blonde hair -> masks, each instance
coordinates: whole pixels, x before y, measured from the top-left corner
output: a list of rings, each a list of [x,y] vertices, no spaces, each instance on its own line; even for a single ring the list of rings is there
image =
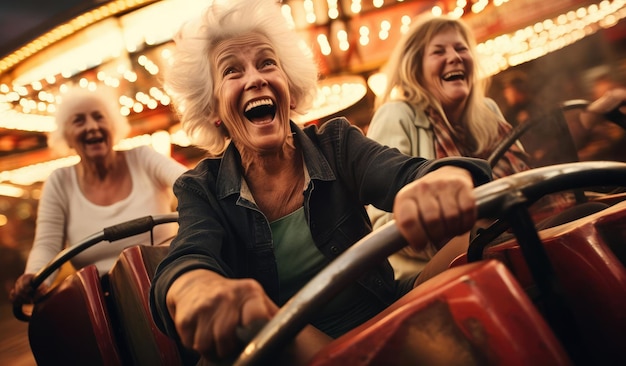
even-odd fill
[[[211,70],[211,52],[221,41],[252,33],[257,33],[265,36],[273,47],[282,68],[287,76],[290,94],[295,102],[294,113],[305,113],[311,106],[317,90],[318,69],[310,52],[300,47],[301,41],[295,32],[291,29],[281,12],[279,4],[274,0],[225,0],[215,2],[205,10],[200,17],[184,24],[174,37],[176,45],[170,66],[165,72],[164,85],[167,92],[171,95],[183,129],[195,145],[203,148],[213,155],[221,155],[229,142],[228,132],[225,127],[217,128],[214,122],[219,119],[217,115],[217,101],[214,95],[214,82]]]
[[[485,104],[485,93],[490,82],[489,78],[481,78],[481,71],[477,57],[475,39],[471,29],[461,20],[444,16],[437,17],[427,16],[418,19],[411,27],[394,49],[383,69],[387,77],[387,86],[385,92],[375,100],[376,108],[393,99],[404,100],[420,110],[431,106],[438,110],[443,118],[447,119],[440,102],[435,96],[424,87],[423,61],[426,48],[435,36],[446,30],[453,29],[459,32],[469,47],[469,51],[475,60],[471,75],[471,90],[461,123],[463,128],[473,137],[475,144],[473,153],[478,154],[487,150],[499,141],[498,125],[502,119]]]
[[[103,107],[102,112],[110,123],[114,145],[116,144],[130,133],[131,128],[127,118],[120,113],[120,107],[116,93],[111,88],[101,85],[92,90],[76,86],[70,87],[66,93],[62,94],[61,99],[56,109],[55,117],[56,129],[51,132],[48,139],[48,146],[56,152],[62,155],[65,155],[72,151],[68,143],[65,133],[67,124],[73,117],[77,108],[86,102],[96,102]]]

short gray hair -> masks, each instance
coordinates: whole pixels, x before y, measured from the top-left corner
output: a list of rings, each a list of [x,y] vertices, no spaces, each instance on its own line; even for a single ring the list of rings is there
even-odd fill
[[[130,125],[126,117],[121,114],[120,107],[116,94],[111,88],[104,86],[98,86],[93,90],[76,86],[72,86],[66,93],[62,94],[60,103],[57,105],[57,109],[55,115],[56,129],[50,133],[48,141],[48,146],[58,153],[64,155],[71,151],[65,133],[66,125],[73,116],[77,107],[88,101],[95,101],[102,105],[104,109],[103,112],[110,124],[113,137],[113,143],[116,144],[128,135],[130,131]]]

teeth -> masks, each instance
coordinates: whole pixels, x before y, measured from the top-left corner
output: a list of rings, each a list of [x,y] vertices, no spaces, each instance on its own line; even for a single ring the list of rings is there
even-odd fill
[[[263,105],[268,105],[273,106],[274,104],[272,100],[268,98],[266,99],[262,99],[251,102],[246,106],[245,111],[246,112],[247,112],[253,108]]]
[[[466,74],[462,71],[451,71],[453,72],[449,72],[443,75],[443,79],[448,79],[455,76],[463,76]]]

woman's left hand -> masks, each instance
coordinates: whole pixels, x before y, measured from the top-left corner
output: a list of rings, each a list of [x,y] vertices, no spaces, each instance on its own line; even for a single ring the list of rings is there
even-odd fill
[[[444,166],[407,185],[399,191],[395,199],[394,208],[394,218],[400,232],[410,245],[420,251],[429,240],[439,248],[453,237],[469,231],[475,223],[477,215],[476,202],[473,191],[474,187],[472,177],[467,170],[452,166]]]

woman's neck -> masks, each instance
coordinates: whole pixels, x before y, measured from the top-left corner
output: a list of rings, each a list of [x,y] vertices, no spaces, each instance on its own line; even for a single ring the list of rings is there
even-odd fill
[[[76,169],[79,186],[85,197],[91,202],[97,205],[107,206],[125,199],[131,194],[133,187],[130,171],[123,152],[114,152],[110,158],[94,161],[81,160]]]
[[[299,149],[294,146],[289,146],[276,153],[257,155],[255,159],[244,161],[244,176],[253,197],[257,205],[271,222],[294,211],[302,206],[304,199],[303,193],[304,185],[304,168],[302,155]]]
[[[102,182],[115,177],[117,172],[123,167],[123,154],[113,151],[101,159],[92,160],[81,158],[78,168],[79,178],[86,183],[93,183]]]

